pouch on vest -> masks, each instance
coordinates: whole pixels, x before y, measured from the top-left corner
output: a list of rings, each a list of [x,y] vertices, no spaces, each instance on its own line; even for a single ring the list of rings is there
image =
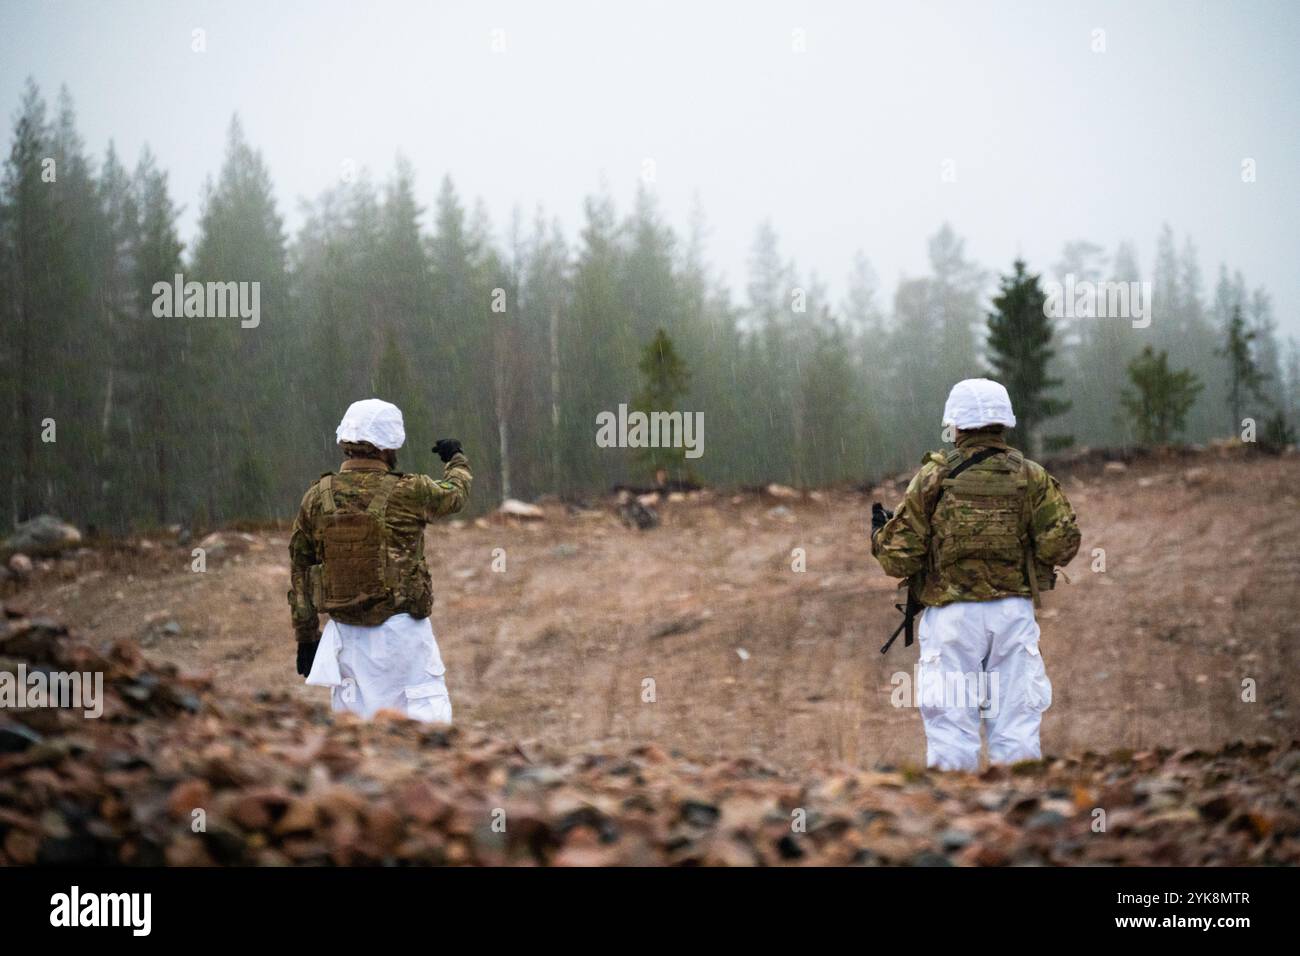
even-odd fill
[[[971,558],[987,562],[1003,562],[1023,569],[1027,550],[1024,505],[1028,484],[1022,473],[1023,456],[1012,450],[1009,454],[993,457],[965,470],[957,478],[943,480],[944,493],[932,518],[935,567],[940,571],[961,560]]]
[[[340,511],[333,495],[331,474],[321,480],[322,510],[318,530],[321,551],[319,564],[311,570],[316,609],[343,623],[370,626],[386,620],[393,595],[393,584],[388,567],[385,516],[389,497],[398,481],[398,475],[385,475],[367,508],[362,511]]]

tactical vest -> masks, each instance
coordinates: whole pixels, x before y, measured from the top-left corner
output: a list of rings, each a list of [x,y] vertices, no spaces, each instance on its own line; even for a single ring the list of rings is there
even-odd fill
[[[1004,563],[1021,570],[1037,603],[1038,583],[1031,559],[1029,482],[1022,453],[1011,448],[959,469],[965,459],[959,450],[953,449],[946,453],[946,469],[957,474],[942,481],[942,489],[931,519],[930,568],[942,582],[946,570],[966,558],[988,563]]]
[[[385,520],[389,499],[401,476],[390,473],[383,477],[378,489],[364,510],[352,510],[357,506],[351,503],[345,511],[335,499],[332,486],[334,474],[324,475],[319,483],[322,511],[316,530],[319,563],[311,568],[311,583],[315,609],[345,624],[376,626],[390,617],[401,603],[401,580],[389,557],[389,531]],[[423,550],[423,536],[418,547]]]

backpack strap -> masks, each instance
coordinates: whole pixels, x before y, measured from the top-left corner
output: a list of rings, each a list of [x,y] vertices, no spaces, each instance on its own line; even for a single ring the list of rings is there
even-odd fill
[[[1024,500],[1024,512],[1026,525],[1025,554],[1025,571],[1031,594],[1032,601],[1034,608],[1041,608],[1041,600],[1039,586],[1037,579],[1037,563],[1035,549],[1033,544],[1031,527],[1032,517],[1028,492]]]
[[[961,473],[972,466],[996,455],[1006,453],[1007,449],[995,447],[985,447],[962,461],[960,453],[957,449],[950,450],[945,457],[950,467],[942,482],[931,513],[936,509],[945,488],[950,486]],[[956,459],[954,466],[954,455]]]
[[[1041,602],[1040,591],[1037,579],[1037,563],[1032,534],[1032,512],[1030,482],[1026,478],[1023,502],[1023,519],[1025,530],[1025,572],[1031,595],[1033,606],[1041,609]],[[1024,459],[1020,452],[1015,452],[1015,462],[1018,472],[1023,465]]]
[[[966,469],[996,454],[1003,453],[1006,449],[987,447],[975,453],[969,458],[963,459],[960,450],[956,448],[950,449],[945,453],[945,463],[948,469],[941,481],[935,500],[927,514],[927,521],[931,520],[946,487]]]
[[[391,494],[400,480],[400,475],[389,473],[382,480],[378,490],[371,500],[366,511],[383,523]]]
[[[335,512],[336,508],[336,503],[333,496],[332,483],[333,473],[327,473],[319,480],[319,486],[322,496],[322,510],[324,514],[331,514]]]
[[[391,495],[400,481],[401,475],[389,472],[382,479],[379,488],[371,500],[366,511],[379,525],[381,538],[385,545],[380,549],[381,575],[388,589],[396,589],[399,583],[397,579],[397,569],[390,563],[387,546],[388,536],[388,529],[385,519],[387,509]],[[420,547],[423,543],[423,534],[420,534]]]

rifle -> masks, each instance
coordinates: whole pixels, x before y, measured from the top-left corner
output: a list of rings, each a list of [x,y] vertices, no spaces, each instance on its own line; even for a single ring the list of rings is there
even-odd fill
[[[908,579],[907,599],[905,604],[896,604],[895,608],[904,614],[903,619],[887,641],[881,648],[881,653],[886,654],[901,632],[905,635],[905,647],[910,647],[914,641],[914,620],[924,607],[918,598],[916,593],[921,585],[921,574]]]

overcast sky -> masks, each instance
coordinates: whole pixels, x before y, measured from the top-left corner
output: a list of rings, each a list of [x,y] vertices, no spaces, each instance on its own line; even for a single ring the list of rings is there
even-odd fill
[[[697,194],[711,226],[707,256],[740,296],[755,228],[770,216],[788,256],[822,276],[838,299],[856,249],[866,252],[880,276],[887,308],[898,278],[927,270],[925,239],[947,219],[983,266],[1003,269],[1020,253],[1037,269],[1050,268],[1066,239],[1135,240],[1148,279],[1158,228],[1165,221],[1199,247],[1208,297],[1221,261],[1270,290],[1283,332],[1300,336],[1300,4],[1293,2],[1172,2],[616,3],[154,2],[150,0],[3,0],[0,4],[0,93],[12,116],[26,75],[33,75],[51,102],[64,82],[74,96],[82,134],[98,156],[111,138],[131,163],[147,141],[170,174],[186,240],[194,234],[203,180],[219,168],[228,122],[235,111],[270,166],[289,229],[300,223],[298,201],[334,184],[348,159],[383,180],[399,151],[413,163],[426,207],[448,172],[467,202],[484,199],[500,237],[516,204],[528,214],[541,202],[575,237],[584,196],[606,183],[622,210],[628,209],[648,158],[654,161],[655,189],[668,220],[684,229]],[[1242,183],[1244,158],[1256,160],[1257,182]],[[191,50],[195,28],[206,31],[206,53]],[[941,181],[947,160],[956,182]]]

